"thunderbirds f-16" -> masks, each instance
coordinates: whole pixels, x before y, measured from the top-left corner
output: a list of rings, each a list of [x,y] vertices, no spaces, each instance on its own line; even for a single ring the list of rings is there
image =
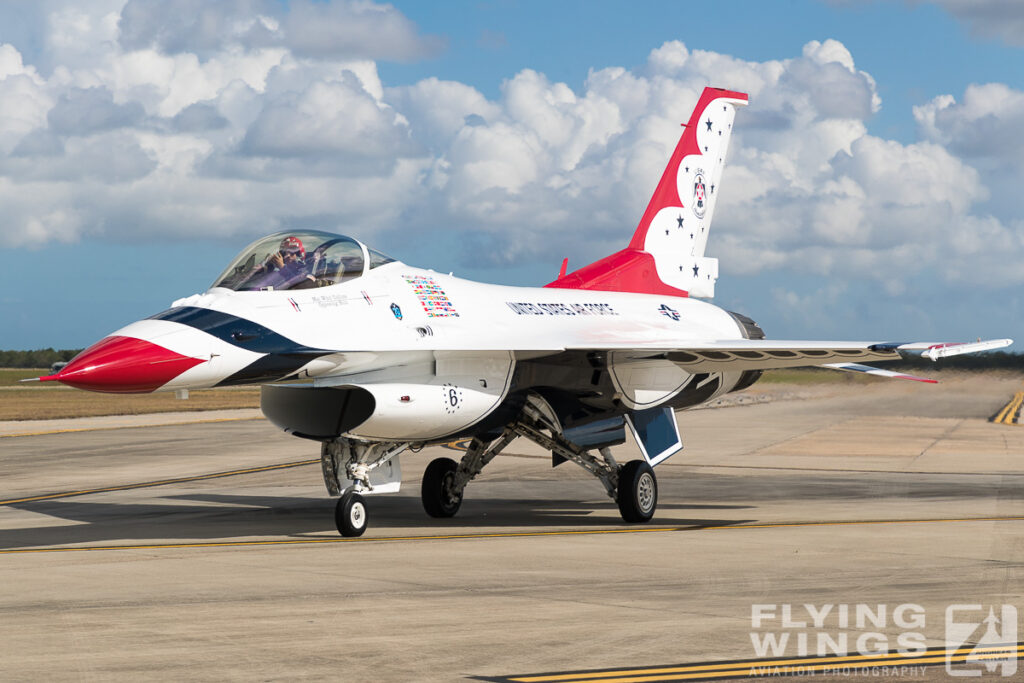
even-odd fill
[[[748,103],[744,93],[708,88],[701,95],[633,237],[625,249],[579,269],[539,288],[482,284],[404,264],[347,236],[302,230],[271,235],[248,246],[206,292],[175,301],[170,309],[122,328],[82,352],[56,374],[39,378],[93,391],[134,393],[259,384],[266,419],[292,435],[320,442],[323,474],[328,491],[339,498],[334,516],[341,535],[360,536],[369,523],[365,495],[398,491],[401,482],[400,453],[460,439],[470,443],[460,461],[440,457],[427,464],[420,487],[423,506],[432,518],[453,517],[459,510],[467,484],[516,438],[523,437],[551,451],[554,465],[571,460],[599,479],[627,523],[647,522],[654,515],[659,491],[653,468],[683,448],[674,412],[753,385],[765,369],[812,366],[921,380],[859,364],[919,354],[932,359],[1007,346],[1010,339],[960,344],[768,340],[752,318],[711,305],[719,262],[704,255],[736,109]],[[609,447],[625,442],[628,428],[643,457],[618,464]]]

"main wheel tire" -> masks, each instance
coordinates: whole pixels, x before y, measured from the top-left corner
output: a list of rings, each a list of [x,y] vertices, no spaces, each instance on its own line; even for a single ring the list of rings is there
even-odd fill
[[[364,498],[359,494],[348,490],[338,501],[335,512],[336,526],[343,537],[357,537],[362,535],[368,526],[368,515],[367,508]]]
[[[626,463],[620,470],[617,502],[623,520],[629,523],[642,523],[647,522],[653,517],[657,504],[657,482],[653,469],[645,462],[641,460],[635,460]]]
[[[435,518],[449,518],[454,516],[461,507],[462,499],[460,494],[454,501],[450,493],[458,465],[455,461],[449,458],[437,458],[429,463],[424,473],[421,488],[421,497],[424,508],[428,515]]]

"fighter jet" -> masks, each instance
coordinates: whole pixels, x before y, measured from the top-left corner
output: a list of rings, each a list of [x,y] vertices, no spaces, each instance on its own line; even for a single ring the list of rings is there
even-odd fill
[[[516,438],[526,438],[552,453],[553,465],[572,460],[599,480],[627,523],[645,523],[655,515],[659,489],[653,468],[683,448],[674,413],[751,386],[767,369],[808,366],[920,379],[860,364],[920,354],[932,359],[1007,346],[1008,339],[965,344],[770,340],[750,317],[709,304],[719,272],[717,259],[704,256],[737,107],[748,104],[744,93],[708,88],[703,91],[631,240],[624,249],[568,274],[564,261],[559,277],[543,287],[513,287],[479,283],[402,263],[352,238],[327,232],[293,231],[270,235],[247,246],[205,292],[175,301],[169,309],[123,327],[82,352],[57,373],[41,378],[92,391],[125,393],[183,390],[261,384],[261,409],[268,420],[292,435],[319,442],[326,488],[338,501],[334,520],[343,536],[361,536],[369,524],[366,495],[399,491],[401,480],[400,454],[460,439],[469,444],[460,460],[436,458],[425,467],[421,488],[422,507],[433,518],[450,518],[458,513],[468,483]],[[624,443],[629,430],[642,456],[619,465],[609,447]]]

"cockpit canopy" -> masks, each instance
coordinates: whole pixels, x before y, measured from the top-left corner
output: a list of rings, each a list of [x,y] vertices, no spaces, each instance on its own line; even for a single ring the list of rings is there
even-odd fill
[[[247,247],[216,280],[213,287],[222,287],[237,291],[279,291],[329,286],[358,278],[363,274],[365,262],[369,257],[369,270],[395,260],[374,250],[366,250],[357,240],[341,235],[316,231],[293,232],[279,232],[256,241]]]

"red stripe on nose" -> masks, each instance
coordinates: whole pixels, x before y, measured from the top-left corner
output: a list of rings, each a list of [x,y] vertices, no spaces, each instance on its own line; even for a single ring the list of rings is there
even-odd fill
[[[182,355],[150,342],[131,337],[113,336],[101,340],[78,355],[57,374],[40,378],[41,381],[58,381],[76,388],[109,393],[149,393],[205,360]]]

